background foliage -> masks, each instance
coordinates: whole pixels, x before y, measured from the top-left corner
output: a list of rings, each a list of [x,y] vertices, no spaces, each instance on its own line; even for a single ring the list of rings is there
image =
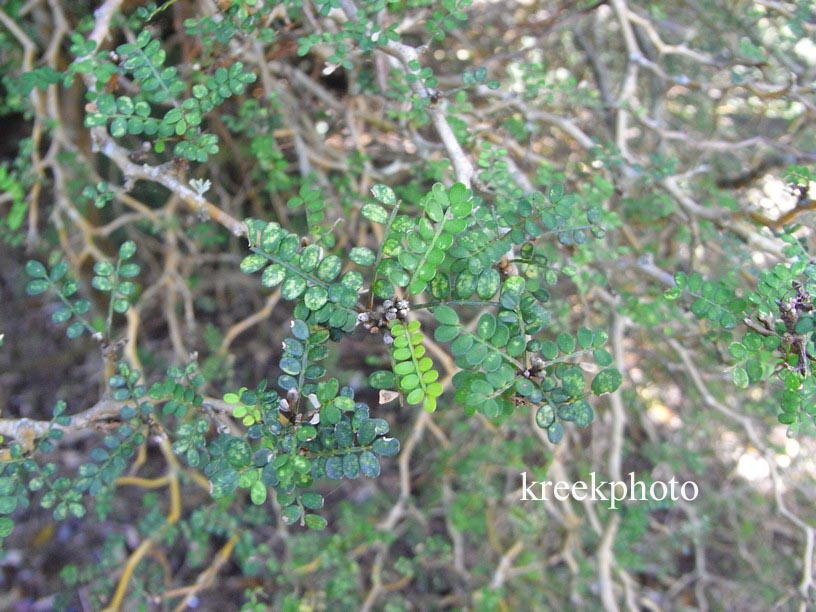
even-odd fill
[[[813,219],[816,15],[808,0],[667,3],[629,0],[545,2],[172,0],[159,6],[143,2],[12,0],[0,8],[0,111],[7,134],[0,146],[0,559],[3,608],[103,609],[411,609],[805,609],[813,599],[814,292]],[[696,481],[701,493],[694,502],[641,502],[614,509],[584,500],[521,502],[521,472],[537,480],[623,479]]]

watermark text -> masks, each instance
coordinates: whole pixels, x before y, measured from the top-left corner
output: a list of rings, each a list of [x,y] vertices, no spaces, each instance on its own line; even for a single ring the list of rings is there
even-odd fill
[[[668,482],[654,481],[649,484],[636,480],[634,472],[628,473],[628,480],[598,480],[595,472],[591,472],[589,482],[583,481],[570,482],[545,480],[541,481],[531,480],[526,472],[522,472],[522,493],[520,501],[545,501],[551,499],[563,501],[570,498],[580,501],[590,500],[609,502],[609,509],[617,509],[620,502],[627,501],[662,501],[667,499],[674,500],[694,501],[700,492],[696,483],[692,481],[679,482],[673,476]]]

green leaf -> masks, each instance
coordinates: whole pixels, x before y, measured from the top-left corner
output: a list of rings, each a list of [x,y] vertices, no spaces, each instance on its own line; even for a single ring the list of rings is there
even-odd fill
[[[600,395],[606,393],[611,393],[618,389],[623,379],[621,373],[615,368],[607,368],[598,373],[593,380],[591,386],[592,392],[596,395]]]
[[[140,272],[140,265],[133,263],[128,264],[121,264],[119,272],[119,276],[123,278],[133,278],[137,276]]]
[[[520,378],[516,380],[515,388],[518,394],[524,397],[531,395],[535,390],[535,385],[529,380],[524,378]]]
[[[500,413],[498,404],[495,399],[490,398],[483,402],[479,407],[479,411],[487,417],[492,419],[498,417]]]
[[[331,282],[335,280],[339,274],[342,268],[342,260],[338,257],[333,255],[329,255],[321,261],[317,269],[317,274],[318,278],[325,282]]]
[[[17,496],[2,496],[0,499],[0,514],[9,514],[13,513],[17,506],[18,500]]]
[[[437,200],[432,198],[425,202],[425,206],[426,212],[428,216],[433,222],[438,223],[442,222],[444,218],[444,211],[442,206]]]
[[[321,249],[316,245],[312,244],[305,247],[301,253],[299,263],[300,263],[299,268],[305,272],[310,272],[315,269],[320,261],[320,253]],[[296,236],[293,236],[295,244],[293,254],[297,249],[299,245],[299,241]]]
[[[261,283],[264,287],[273,288],[280,284],[286,278],[286,268],[281,264],[275,263],[266,268],[263,273],[261,279]]]
[[[292,275],[287,277],[281,287],[281,296],[287,300],[294,300],[300,297],[307,290],[307,281],[299,275]]]
[[[473,206],[469,196],[468,190],[464,184],[458,182],[451,186],[448,196],[450,203],[450,209],[454,216],[458,218],[464,218],[470,214]]]
[[[73,339],[77,338],[82,335],[85,330],[83,323],[79,321],[74,321],[66,330],[66,334],[68,338]]]
[[[576,337],[579,348],[583,350],[589,348],[592,344],[593,338],[594,336],[591,330],[581,327],[578,332]]]
[[[549,341],[545,341],[541,344],[540,351],[541,355],[547,360],[552,360],[556,358],[559,353],[559,349],[556,343],[548,340]]]
[[[343,473],[345,478],[350,479],[354,479],[358,477],[360,472],[360,467],[358,455],[350,453],[343,456]]]
[[[110,131],[111,135],[115,138],[121,138],[127,134],[127,120],[122,117],[117,117],[113,119],[111,124]]]
[[[583,428],[588,426],[594,421],[594,412],[589,402],[585,400],[580,400],[574,403],[574,415],[573,420],[577,426]]]
[[[388,457],[396,455],[399,451],[400,447],[398,440],[394,438],[379,438],[373,442],[372,451],[377,455]]]
[[[16,488],[16,478],[8,477],[0,477],[0,495],[10,495]]]
[[[320,408],[321,422],[327,425],[334,425],[340,421],[342,417],[341,411],[333,404],[326,404]]]
[[[291,322],[290,326],[291,326],[292,335],[299,340],[306,340],[309,336],[309,329],[307,324],[303,321],[298,319]]]
[[[27,284],[26,289],[27,294],[31,296],[35,296],[43,293],[49,289],[50,285],[48,281],[43,279],[36,279],[31,281]]]
[[[396,198],[395,194],[391,188],[382,184],[375,184],[371,189],[372,194],[377,200],[386,205],[392,205],[396,204]],[[384,223],[385,221],[380,222]]]
[[[339,480],[343,478],[342,463],[342,459],[339,457],[329,457],[326,461],[325,471],[327,478],[334,480]]]
[[[438,397],[442,395],[444,389],[442,384],[438,382],[432,382],[427,386],[426,391],[427,395],[434,398]],[[438,376],[438,372],[434,371],[432,373]]]
[[[751,382],[755,383],[762,379],[763,373],[763,366],[760,360],[755,358],[748,360],[745,364],[745,369],[749,379]]]
[[[0,517],[0,538],[4,538],[9,536],[12,532],[14,527],[14,522],[10,518],[6,517]]]
[[[682,290],[676,286],[666,290],[663,295],[666,299],[671,301],[675,300],[681,296]]]
[[[34,260],[29,260],[26,264],[25,269],[27,274],[33,278],[44,278],[48,275],[44,265],[38,261]],[[47,282],[46,285],[47,288]]]
[[[267,489],[265,484],[261,481],[257,479],[252,485],[250,489],[250,498],[253,504],[257,505],[261,505],[265,502],[267,495]]]
[[[238,473],[233,469],[227,468],[215,473],[210,479],[212,497],[217,499],[231,494],[238,487]]]
[[[481,272],[477,279],[476,292],[480,299],[486,300],[490,299],[495,295],[499,288],[501,280],[499,272],[492,268],[487,268]]]
[[[360,472],[365,476],[371,478],[375,478],[380,475],[380,463],[376,456],[371,451],[363,451],[359,457],[359,462]]]
[[[252,254],[245,257],[240,264],[240,270],[245,273],[250,274],[256,272],[264,267],[268,262],[267,258],[260,254]]]
[[[434,308],[434,317],[443,325],[455,326],[459,324],[459,317],[455,310],[446,305],[441,305]]]
[[[806,334],[810,332],[814,329],[814,322],[813,317],[807,316],[802,318],[796,323],[795,328],[795,332],[798,334]]]
[[[565,354],[571,354],[575,349],[575,339],[570,335],[566,333],[563,333],[558,335],[556,339],[557,344],[560,351]]]
[[[461,330],[461,328],[457,325],[446,326],[444,325],[437,328],[434,333],[434,337],[436,341],[445,343],[449,342],[458,336]]]
[[[105,292],[109,292],[113,290],[113,283],[110,278],[98,276],[93,276],[91,283],[92,287],[100,291]]]
[[[370,203],[365,203],[361,210],[361,214],[366,218],[373,222],[383,225],[387,223],[388,217],[387,211],[382,207],[378,205]]]
[[[607,350],[603,349],[596,349],[593,353],[593,357],[598,365],[602,367],[607,367],[612,365],[614,361],[613,357]]]
[[[376,259],[376,256],[372,250],[366,247],[355,247],[350,250],[349,257],[356,265],[365,266],[369,266],[373,265]]]
[[[307,514],[304,519],[306,526],[310,529],[318,531],[322,530],[326,528],[328,523],[326,519],[321,516],[314,514]]]
[[[497,324],[496,317],[490,313],[483,313],[479,319],[476,330],[479,337],[486,340],[492,338],[495,333]]]
[[[419,377],[415,374],[411,373],[401,379],[399,385],[401,390],[406,391],[410,391],[417,388],[420,383]],[[415,402],[408,402],[411,403],[417,403]]]
[[[432,186],[431,193],[434,200],[438,203],[441,208],[448,208],[450,203],[448,194],[443,184],[438,182]]]
[[[466,354],[473,347],[474,339],[472,335],[468,334],[462,334],[451,343],[451,353],[456,357]]]
[[[556,422],[549,426],[547,429],[548,440],[552,443],[555,444],[559,443],[563,438],[564,434],[564,429],[561,423]]]
[[[281,359],[280,364],[280,368],[286,373],[293,376],[297,376],[301,371],[301,362],[292,357],[286,356]]]
[[[406,403],[413,405],[417,405],[423,402],[425,395],[425,391],[421,388],[417,388],[412,391],[406,396]]]
[[[303,299],[304,303],[310,310],[315,311],[321,308],[328,300],[328,292],[323,287],[313,286],[308,289],[305,294]]]
[[[227,444],[224,457],[231,466],[237,469],[246,468],[251,462],[251,449],[249,445],[245,440],[238,438],[231,438]]]
[[[96,105],[99,112],[105,115],[114,115],[117,111],[115,97],[111,94],[103,94],[97,98]]]
[[[476,366],[482,363],[488,355],[488,347],[483,344],[475,344],[472,348],[465,356],[465,361],[472,366]]]
[[[547,404],[542,404],[537,411],[535,417],[536,423],[541,429],[546,429],[555,421],[555,413],[552,407]]]
[[[427,282],[420,279],[416,279],[409,283],[408,288],[408,295],[416,295],[420,293],[425,289]]]
[[[369,377],[369,383],[373,389],[393,389],[396,383],[396,378],[392,372],[386,371],[375,371]]]
[[[324,505],[324,500],[323,496],[318,493],[314,492],[305,492],[301,498],[301,502],[305,508],[313,510],[321,509]]]
[[[736,359],[740,360],[746,357],[748,353],[745,346],[741,343],[737,342],[732,342],[728,348],[730,354]]]
[[[376,423],[372,420],[366,420],[361,423],[357,433],[358,443],[362,446],[366,446],[371,444],[377,436]]]
[[[295,524],[301,517],[302,513],[301,508],[296,505],[289,505],[281,511],[281,519],[284,524],[291,525]]]
[[[739,388],[743,389],[748,387],[749,383],[749,377],[747,371],[742,367],[735,367],[732,372],[732,378],[735,385]]]

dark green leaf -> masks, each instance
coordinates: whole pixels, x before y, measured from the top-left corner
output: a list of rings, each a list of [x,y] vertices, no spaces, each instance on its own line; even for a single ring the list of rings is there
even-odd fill
[[[360,472],[365,476],[371,478],[375,478],[380,475],[380,465],[379,461],[375,455],[369,451],[363,451],[359,457],[359,464]]]
[[[556,444],[560,442],[563,438],[564,434],[564,429],[561,423],[556,422],[551,425],[547,428],[547,432],[548,438],[551,443]]]
[[[372,449],[375,454],[382,456],[388,457],[396,455],[399,451],[400,446],[398,441],[394,438],[378,438],[374,443]]]
[[[26,290],[27,294],[31,296],[35,296],[43,293],[49,289],[50,285],[48,281],[44,279],[36,279],[31,281],[27,285]]]
[[[388,371],[375,371],[369,377],[369,384],[375,389],[392,389],[394,386],[396,381],[393,373]]]
[[[235,490],[238,484],[238,473],[233,469],[224,469],[214,474],[210,479],[211,485],[211,494],[215,499],[227,496]]]
[[[358,456],[352,452],[343,456],[343,473],[345,478],[350,479],[355,479],[359,476],[360,470],[360,465]]]
[[[29,260],[26,264],[26,273],[33,278],[44,278],[47,276],[47,272],[45,266],[38,261],[34,260]]]
[[[434,317],[443,325],[455,326],[459,324],[459,318],[457,313],[450,307],[446,305],[441,305],[434,308]]]

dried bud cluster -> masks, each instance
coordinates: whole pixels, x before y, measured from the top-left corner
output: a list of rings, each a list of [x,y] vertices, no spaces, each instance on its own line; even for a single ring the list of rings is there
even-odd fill
[[[278,410],[281,415],[290,422],[294,419],[295,422],[300,423],[305,421],[313,425],[318,424],[320,419],[319,413],[320,403],[316,395],[312,394],[307,395],[306,398],[310,405],[310,409],[293,415],[293,406],[297,405],[301,397],[298,390],[293,388],[288,391],[285,398],[280,399],[278,405]]]
[[[531,358],[531,363],[530,368],[523,371],[522,373],[525,378],[530,378],[535,377],[541,375],[545,366],[545,362],[539,357],[535,356]]]
[[[363,312],[358,315],[357,320],[372,334],[384,332],[384,343],[389,344],[394,340],[387,331],[391,322],[395,320],[404,321],[410,309],[409,300],[392,298],[384,300],[380,308]]]

